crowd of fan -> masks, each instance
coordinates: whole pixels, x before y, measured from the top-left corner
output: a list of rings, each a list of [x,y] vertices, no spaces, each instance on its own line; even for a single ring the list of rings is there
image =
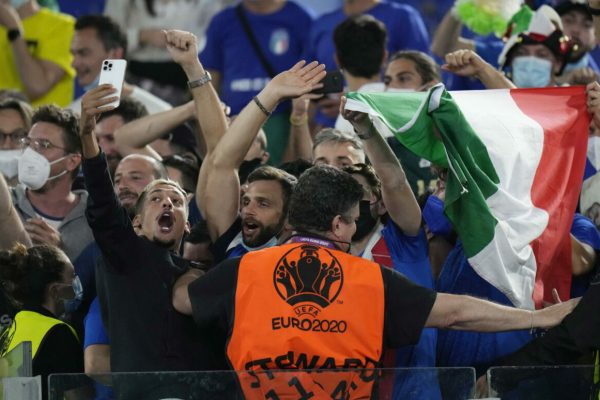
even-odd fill
[[[600,167],[600,85],[596,82],[600,71],[594,58],[594,19],[587,4],[574,0],[558,1],[535,9],[522,32],[508,32],[505,40],[477,36],[465,29],[450,2],[436,2],[439,24],[425,23],[420,10],[402,1],[354,0],[310,2],[287,0],[197,0],[84,2],[70,10],[76,17],[58,11],[61,1],[0,1],[0,275],[3,293],[0,313],[12,317],[24,310],[70,323],[51,325],[34,359],[35,374],[78,372],[187,371],[228,369],[217,342],[212,349],[199,345],[191,318],[173,294],[224,260],[285,242],[298,227],[288,222],[293,190],[302,173],[313,166],[326,164],[347,171],[364,188],[350,252],[395,269],[416,284],[434,290],[482,296],[510,306],[510,301],[492,290],[447,285],[442,288],[437,279],[445,270],[459,271],[451,280],[472,279],[473,285],[488,285],[473,278],[456,235],[443,213],[446,171],[413,154],[393,138],[383,139],[360,114],[344,111],[344,93],[314,94],[311,90],[327,70],[342,69],[346,92],[425,91],[441,82],[455,90],[587,85],[588,109],[592,115],[585,179],[592,178]],[[398,351],[393,366],[411,367],[473,366],[481,373],[535,338],[528,329],[498,333],[448,332],[427,327],[416,344]],[[597,252],[600,248],[598,188],[582,194],[581,213],[575,215],[571,231],[573,247],[573,296],[583,295],[597,273]],[[118,107],[105,107],[115,94],[114,88],[97,84],[104,59],[127,59],[128,69]],[[3,325],[3,352],[10,350],[10,323]],[[429,388],[421,388],[416,398],[434,398]],[[590,7],[600,8],[600,1],[590,1]],[[447,266],[464,262],[466,269]],[[147,243],[160,243],[158,250]],[[411,2],[424,7],[429,2]]]

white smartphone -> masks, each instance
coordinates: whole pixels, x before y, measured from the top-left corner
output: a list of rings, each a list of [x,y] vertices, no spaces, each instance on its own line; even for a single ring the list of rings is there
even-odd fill
[[[127,61],[123,59],[107,59],[102,62],[102,65],[99,81],[99,85],[109,83],[117,89],[117,93],[109,95],[108,97],[112,97],[116,95],[119,97],[117,100],[106,105],[107,106],[111,106],[118,107],[120,103],[120,99],[126,70]]]

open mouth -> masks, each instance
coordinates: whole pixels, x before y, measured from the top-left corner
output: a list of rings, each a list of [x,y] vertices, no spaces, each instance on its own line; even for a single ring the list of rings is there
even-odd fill
[[[160,228],[161,232],[166,233],[171,232],[174,224],[175,220],[173,213],[169,211],[165,211],[159,216],[158,220],[158,224]]]
[[[245,221],[242,226],[243,234],[249,236],[253,235],[255,233],[260,229],[260,225],[253,221]]]

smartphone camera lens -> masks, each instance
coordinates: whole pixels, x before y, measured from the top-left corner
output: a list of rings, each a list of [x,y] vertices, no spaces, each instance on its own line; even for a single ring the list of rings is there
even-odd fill
[[[104,63],[104,65],[108,65],[108,61],[105,60]]]
[[[111,67],[113,66],[111,62],[109,65],[108,63],[109,68],[113,68]]]
[[[103,70],[107,71],[105,70],[109,69],[105,66],[103,68]]]

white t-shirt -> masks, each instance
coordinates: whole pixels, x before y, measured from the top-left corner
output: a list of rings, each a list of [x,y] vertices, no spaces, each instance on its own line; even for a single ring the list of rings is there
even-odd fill
[[[361,86],[358,90],[358,92],[385,92],[385,84],[382,82],[376,82],[374,83],[368,83]],[[335,125],[335,128],[341,131],[352,132],[354,131],[352,124],[345,119],[340,115],[338,115]]]

